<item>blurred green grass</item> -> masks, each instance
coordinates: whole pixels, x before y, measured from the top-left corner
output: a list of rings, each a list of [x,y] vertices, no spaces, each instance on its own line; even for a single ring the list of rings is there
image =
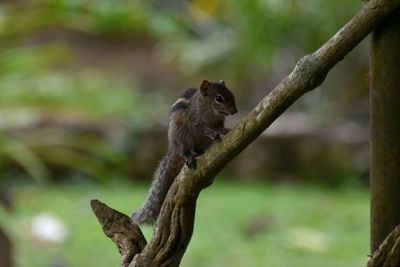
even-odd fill
[[[363,188],[353,188],[326,189],[317,187],[286,185],[268,185],[256,183],[230,183],[220,180],[208,189],[202,192],[198,201],[195,227],[193,237],[181,266],[272,266],[289,266],[293,267],[312,266],[362,266],[366,264],[369,247],[369,207],[368,192]],[[43,187],[29,186],[19,186],[14,188],[15,208],[12,216],[13,228],[16,233],[16,257],[19,267],[30,266],[55,266],[56,262],[66,264],[57,266],[117,266],[119,259],[116,247],[103,233],[89,206],[89,199],[96,198],[127,214],[132,213],[132,207],[138,207],[144,199],[147,190],[147,186],[117,182],[110,187],[96,185],[54,186],[48,185]],[[67,225],[69,234],[65,242],[58,245],[40,242],[30,232],[30,224],[34,216],[41,213],[48,213],[57,217]],[[151,234],[151,227],[144,227],[145,235],[149,238]]]

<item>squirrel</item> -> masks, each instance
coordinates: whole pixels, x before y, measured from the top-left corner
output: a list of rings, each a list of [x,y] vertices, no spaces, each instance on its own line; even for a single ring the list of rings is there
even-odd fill
[[[222,80],[218,82],[211,82],[204,80],[199,89],[195,88],[189,89],[183,92],[172,106],[170,112],[168,132],[168,152],[161,161],[154,174],[153,180],[147,197],[141,208],[132,214],[131,219],[138,224],[153,224],[156,220],[168,191],[172,183],[186,163],[187,167],[192,170],[196,169],[197,165],[196,157],[200,156],[211,145],[215,142],[221,141],[221,136],[226,134],[230,131],[224,127],[225,116],[231,115],[237,113],[235,98],[231,91],[225,86],[225,82]]]

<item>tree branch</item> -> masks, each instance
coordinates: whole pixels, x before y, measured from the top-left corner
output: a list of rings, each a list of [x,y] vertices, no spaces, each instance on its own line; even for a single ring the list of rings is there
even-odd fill
[[[296,65],[293,71],[246,116],[239,123],[221,142],[211,147],[198,161],[198,169],[192,171],[185,167],[174,181],[163,204],[160,214],[155,226],[153,237],[139,254],[136,250],[127,254],[131,255],[138,253],[131,262],[130,267],[145,266],[178,266],[189,242],[192,234],[195,213],[196,201],[200,191],[212,183],[216,174],[266,129],[278,117],[301,96],[320,85],[324,80],[328,72],[350,51],[376,27],[392,12],[399,6],[400,0],[372,0],[366,4],[360,12],[354,17],[326,43],[314,53],[304,56]]]
[[[135,255],[141,252],[147,243],[143,234],[137,224],[134,224],[128,216],[117,211],[109,207],[103,203],[97,200],[91,200],[91,206],[94,213],[98,219],[102,227],[105,234],[111,239],[112,239],[117,246],[122,257],[120,265],[122,267],[128,267]]]
[[[400,265],[400,226],[397,226],[388,236],[380,246],[368,263],[366,267],[394,267]]]

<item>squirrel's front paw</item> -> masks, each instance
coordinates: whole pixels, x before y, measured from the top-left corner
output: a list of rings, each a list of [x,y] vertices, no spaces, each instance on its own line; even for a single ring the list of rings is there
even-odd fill
[[[187,160],[186,163],[186,165],[190,168],[188,169],[195,170],[197,166],[197,161],[194,157],[193,159]]]
[[[221,135],[220,133],[216,132],[215,132],[209,136],[212,140],[216,142],[220,142],[222,140]]]
[[[229,134],[230,129],[225,128],[221,128],[219,131],[221,134],[226,135],[228,132]]]

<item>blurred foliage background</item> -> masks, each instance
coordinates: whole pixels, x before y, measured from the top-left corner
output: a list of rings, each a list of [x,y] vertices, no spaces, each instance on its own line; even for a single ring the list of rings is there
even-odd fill
[[[6,221],[17,216],[23,226],[31,221],[34,214],[25,208],[24,200],[30,202],[31,190],[36,190],[35,199],[45,207],[53,200],[44,201],[50,196],[64,200],[62,207],[68,206],[69,193],[71,185],[84,187],[82,198],[92,191],[109,192],[97,185],[113,188],[125,183],[141,196],[122,208],[128,213],[141,202],[156,165],[166,150],[166,130],[170,105],[182,90],[199,85],[203,79],[216,80],[224,79],[236,96],[240,113],[229,119],[228,123],[231,127],[244,115],[288,73],[300,57],[315,50],[331,36],[362,7],[361,1],[328,0],[239,0],[147,1],[115,0],[2,0],[0,4],[0,182],[4,190],[4,199],[14,199],[15,211],[10,215],[1,214],[3,227],[16,232]],[[278,183],[305,184],[323,192],[348,187],[362,195],[359,200],[365,200],[364,188],[368,175],[368,44],[364,42],[330,73],[322,88],[309,93],[294,105],[264,134],[222,172],[222,179],[240,184],[272,182]],[[15,233],[14,240],[21,256],[17,266],[25,266],[29,248],[28,241]],[[37,266],[60,266],[45,256]],[[266,266],[263,261],[250,263],[238,261],[237,266]],[[190,262],[185,266],[204,266],[205,259],[199,263]],[[218,264],[207,266],[235,266],[217,260]],[[100,236],[99,228],[94,223],[93,230]],[[298,260],[289,266],[304,266]],[[312,256],[306,266],[314,266]],[[300,186],[298,194],[304,194],[304,187]],[[83,209],[87,212],[87,202],[82,202]],[[116,253],[110,246],[106,253]],[[362,244],[366,252],[369,244]],[[228,199],[226,208],[232,203]]]

